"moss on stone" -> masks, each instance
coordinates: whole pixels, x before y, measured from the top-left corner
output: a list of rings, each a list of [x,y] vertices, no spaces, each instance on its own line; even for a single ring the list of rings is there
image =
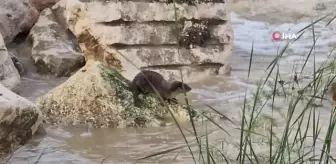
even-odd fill
[[[35,124],[39,116],[38,113],[37,113],[33,110],[26,109],[21,111],[17,108],[18,109],[7,109],[14,112],[16,116],[15,119],[10,121],[10,122],[5,121],[0,123],[0,159],[1,159],[8,155],[12,153],[21,145],[25,144],[32,136],[32,131],[31,127]]]
[[[187,49],[194,48],[192,47],[199,46],[203,46],[206,42],[206,41],[210,39],[210,31],[206,23],[191,23],[193,24],[189,27],[185,28],[182,32],[179,37],[179,46],[181,46]]]

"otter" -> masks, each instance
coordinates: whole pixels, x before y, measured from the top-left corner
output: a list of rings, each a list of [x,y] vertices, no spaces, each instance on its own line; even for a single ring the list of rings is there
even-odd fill
[[[130,85],[131,85],[131,90],[133,94],[133,99],[136,106],[138,106],[139,98],[137,97],[141,94],[156,93],[155,90],[157,91],[163,99],[164,100],[168,101],[168,103],[177,102],[175,96],[182,93],[191,91],[191,87],[184,83],[180,81],[174,81],[172,82],[166,81],[162,75],[156,72],[147,70],[142,70],[141,72],[136,75]],[[154,91],[153,86],[155,89]]]

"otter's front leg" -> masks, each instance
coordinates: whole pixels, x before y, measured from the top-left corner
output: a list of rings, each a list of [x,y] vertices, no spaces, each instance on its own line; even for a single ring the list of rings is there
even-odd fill
[[[169,98],[167,99],[168,103],[173,104],[178,104],[178,100],[175,98]]]
[[[166,101],[168,104],[178,104],[178,102],[176,98],[164,98],[163,100],[165,101],[160,101],[160,103],[163,107],[165,104]]]

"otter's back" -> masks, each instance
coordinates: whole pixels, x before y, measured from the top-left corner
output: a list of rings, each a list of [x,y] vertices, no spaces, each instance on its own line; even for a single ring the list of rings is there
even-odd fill
[[[167,84],[166,83],[166,81],[162,75],[156,72],[152,71],[151,71],[146,70],[142,71],[135,76],[132,82],[138,89],[143,90],[143,89],[151,91],[153,90],[151,85],[152,85],[158,90],[162,90],[160,89],[168,87],[163,85]]]

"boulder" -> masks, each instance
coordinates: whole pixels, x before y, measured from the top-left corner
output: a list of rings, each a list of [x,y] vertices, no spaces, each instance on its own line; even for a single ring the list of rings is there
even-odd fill
[[[29,35],[33,43],[32,52],[32,58],[34,62],[37,67],[37,71],[43,74],[47,74],[51,73],[57,76],[70,76],[73,72],[77,70],[85,64],[85,61],[83,56],[79,51],[75,36],[70,31],[65,28],[57,21],[57,17],[51,9],[47,8],[40,13],[40,16],[37,22],[31,30]]]
[[[35,133],[42,122],[42,113],[33,103],[22,97],[17,95],[9,90],[4,86],[0,84],[0,143],[0,159],[11,153],[15,150],[21,145],[25,144],[32,136]]]
[[[17,70],[8,52],[1,34],[0,32],[0,84],[1,84],[7,88],[17,93],[20,91],[20,85],[21,85],[19,72]]]
[[[39,13],[34,7],[30,5],[29,0],[1,0],[0,3],[0,32],[3,36],[4,40],[6,44],[11,43],[15,36],[16,36],[21,32],[29,31],[36,21],[38,17]]]
[[[111,51],[115,54],[114,59],[116,65],[111,65],[111,67],[117,67],[122,69],[122,75],[131,80],[138,72],[138,68],[145,69],[154,69],[169,80],[181,78],[179,70],[182,69],[182,73],[186,82],[197,81],[210,75],[229,74],[231,66],[232,49],[233,41],[233,32],[227,8],[226,3],[218,1],[210,1],[189,5],[185,3],[180,3],[176,4],[177,18],[175,19],[174,5],[171,1],[163,2],[153,2],[148,0],[140,1],[96,1],[92,0],[82,1],[76,0],[70,1],[62,0],[52,7],[58,15],[62,15],[66,25],[76,36],[86,59],[94,59],[100,61],[104,60],[102,57],[104,53]],[[93,54],[93,48],[98,45],[103,48],[95,49]]]
[[[117,69],[109,68],[105,64],[98,61],[89,60],[86,65],[69,78],[68,80],[39,98],[36,103],[43,113],[44,113],[46,122],[50,124],[84,124],[88,123],[97,128],[106,127],[144,127],[165,125],[169,114],[168,108],[161,106],[160,101],[156,96],[143,96],[140,107],[134,106],[132,94],[129,88],[130,81],[123,77]],[[183,105],[175,104],[169,105],[169,109],[173,112],[180,122],[186,121],[189,117],[188,112]]]

